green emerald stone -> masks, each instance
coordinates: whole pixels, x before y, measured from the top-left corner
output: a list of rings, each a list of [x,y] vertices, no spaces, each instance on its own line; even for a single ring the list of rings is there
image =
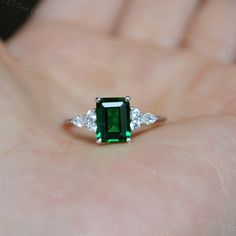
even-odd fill
[[[97,122],[97,139],[104,143],[121,142],[125,142],[131,137],[130,120],[130,102],[126,98],[122,97],[120,98],[100,98],[97,102],[96,108]]]

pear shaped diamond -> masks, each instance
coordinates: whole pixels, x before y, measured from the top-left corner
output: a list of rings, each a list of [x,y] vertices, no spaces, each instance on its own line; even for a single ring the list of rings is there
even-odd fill
[[[142,124],[145,125],[150,125],[155,123],[158,119],[158,118],[157,116],[150,113],[146,113],[142,115],[141,120]]]
[[[83,127],[87,127],[90,131],[95,132],[96,132],[97,128],[96,119],[96,110],[94,109],[89,111],[88,111],[86,115],[81,115],[77,116],[71,120],[71,123],[77,127],[81,128]]]
[[[85,126],[91,131],[96,132],[97,129],[96,118],[97,120],[96,115],[96,111],[97,110],[93,109],[89,111],[88,111],[84,118],[85,120]]]
[[[72,124],[80,128],[84,127],[85,125],[85,121],[84,116],[78,116],[74,118],[71,120],[71,122]]]
[[[131,120],[130,127],[132,131],[137,129],[141,127],[142,122],[141,120],[142,114],[139,109],[135,108],[131,108],[130,115]]]

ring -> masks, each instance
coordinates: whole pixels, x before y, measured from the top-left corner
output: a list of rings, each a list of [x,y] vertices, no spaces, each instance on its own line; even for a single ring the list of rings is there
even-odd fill
[[[165,121],[166,119],[163,117],[149,113],[142,113],[138,108],[130,107],[130,97],[129,96],[125,97],[117,97],[113,98],[109,97],[99,98],[101,97],[96,98],[96,108],[88,111],[85,115],[79,115],[71,119],[66,120],[65,123],[67,125],[72,125],[80,128],[87,127],[89,131],[96,133],[96,139],[98,144],[105,143],[114,143],[131,142],[131,138],[132,132],[144,125],[151,125],[156,123]]]

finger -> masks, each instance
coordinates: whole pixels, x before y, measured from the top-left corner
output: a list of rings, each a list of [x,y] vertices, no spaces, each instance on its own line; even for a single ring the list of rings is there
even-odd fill
[[[236,1],[232,0],[211,0],[207,1],[205,6],[199,14],[194,23],[191,31],[190,36],[187,40],[188,45],[205,53],[213,56],[221,60],[226,61],[231,61],[235,58],[236,52],[236,29],[235,25],[236,19]]]
[[[29,108],[32,107],[31,99],[28,93],[24,90],[12,71],[12,66],[14,63],[13,59],[9,56],[4,47],[0,41],[0,125],[1,129],[0,142],[0,157],[10,150],[15,146],[24,138],[24,134],[28,127],[29,123],[28,121],[31,113]]]
[[[83,33],[67,27],[63,30],[65,36],[61,37],[62,27],[54,27],[53,32],[50,27],[43,30],[43,34],[37,28],[25,35],[20,44],[13,44],[9,45],[11,49],[16,55],[27,63],[46,73],[45,79],[35,80],[30,89],[36,94],[40,94],[45,108],[45,87],[50,93],[50,97],[54,99],[48,105],[48,115],[50,112],[56,121],[61,122],[62,118],[69,118],[68,113],[82,112],[93,105],[93,97],[101,96],[112,96],[116,94],[123,94],[131,96],[141,109],[164,115],[169,119],[174,120],[205,115],[231,114],[236,111],[235,97],[236,75],[235,67],[226,68],[196,53],[195,54],[188,50],[178,53],[174,52],[169,56],[158,50],[147,51],[119,41],[112,40],[107,36],[94,37],[94,32]],[[43,45],[44,50],[40,49],[43,41]],[[33,54],[31,48],[35,49]]]
[[[62,0],[44,0],[39,6],[39,7],[35,13],[34,21],[35,20],[38,22],[48,22],[52,21],[69,22],[77,24],[82,27],[87,27],[93,30],[98,30],[108,32],[112,29],[113,25],[115,22],[124,1],[125,0],[70,0],[66,1]]]
[[[179,43],[181,39],[178,34],[183,32],[197,7],[198,0],[171,0],[163,1],[149,0],[145,1],[141,0],[134,0],[130,6],[130,8],[127,12],[127,14],[124,18],[123,23],[118,30],[118,34],[121,34],[122,36],[140,41],[147,42],[151,44],[159,45],[163,47],[176,47]]]

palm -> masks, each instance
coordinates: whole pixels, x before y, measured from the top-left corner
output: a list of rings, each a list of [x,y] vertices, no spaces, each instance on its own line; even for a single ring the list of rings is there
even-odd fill
[[[54,19],[43,20],[42,13],[55,4],[53,0],[45,3],[32,22],[7,45],[12,54],[24,63],[9,63],[19,78],[15,78],[3,67],[2,93],[4,97],[1,109],[3,129],[1,135],[1,186],[5,193],[0,197],[2,210],[0,214],[1,224],[6,223],[0,230],[2,235],[29,235],[71,235],[210,235],[234,235],[236,219],[233,201],[235,197],[235,162],[234,157],[236,140],[234,111],[235,107],[235,67],[228,63],[222,63],[214,57],[215,50],[209,54],[200,52],[189,47],[182,50],[176,48],[178,41],[176,34],[162,30],[168,44],[168,49],[160,50],[150,45],[161,45],[162,40],[155,40],[144,30],[142,39],[147,44],[140,44],[112,37],[110,33],[119,4],[111,4],[110,14],[93,15],[95,20],[91,21],[89,17],[83,16],[83,28],[72,18],[77,5],[89,3],[74,3],[65,6],[64,16],[50,15]],[[97,147],[83,131],[76,136],[72,136],[63,129],[61,124],[64,119],[86,111],[94,105],[94,97],[99,96],[121,96],[130,95],[138,106],[145,110],[163,114],[170,118],[169,124],[134,137],[133,143],[129,145],[113,145]],[[122,34],[124,39],[129,33],[133,37],[138,35],[130,17],[125,17],[116,29],[117,35]],[[231,61],[234,49],[232,45],[226,56],[216,55],[221,59]],[[215,38],[227,43],[222,37]],[[190,6],[185,15],[190,14]],[[29,215],[33,210],[33,216]]]

